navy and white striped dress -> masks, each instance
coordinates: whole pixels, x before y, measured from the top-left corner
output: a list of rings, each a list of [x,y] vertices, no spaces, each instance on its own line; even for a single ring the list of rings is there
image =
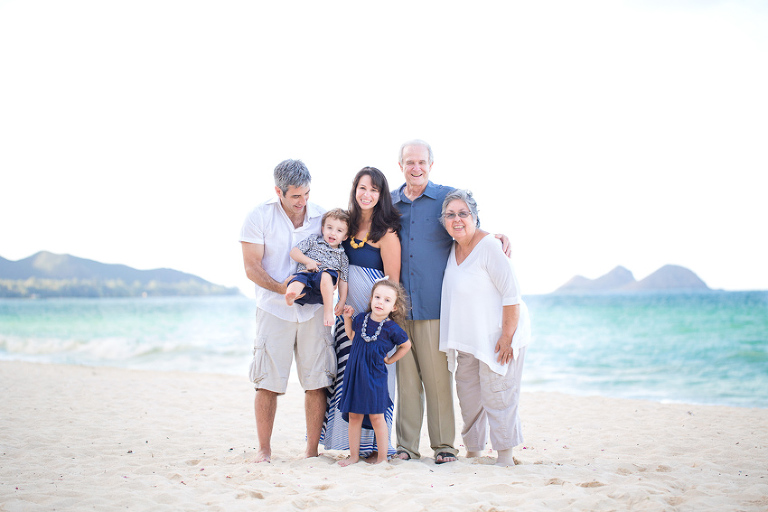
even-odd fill
[[[337,360],[337,376],[328,398],[328,404],[320,442],[328,450],[349,450],[348,431],[348,424],[343,418],[339,408],[344,382],[344,374],[352,343],[345,333],[343,318],[337,317],[334,329]],[[349,259],[348,297],[346,303],[355,309],[355,314],[365,312],[369,307],[371,290],[375,281],[384,277],[383,266],[380,250],[366,243],[359,249],[353,249],[347,240],[342,244]],[[364,456],[378,450],[373,429],[362,428],[360,453]],[[394,455],[395,451],[391,443],[392,418],[394,406],[385,411],[385,418],[390,436],[388,444],[388,455]],[[388,390],[393,403],[395,396],[395,365],[388,365]]]

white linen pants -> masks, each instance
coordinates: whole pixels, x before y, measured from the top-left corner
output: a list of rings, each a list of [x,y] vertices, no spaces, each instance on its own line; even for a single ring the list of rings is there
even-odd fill
[[[457,365],[455,376],[457,394],[464,424],[462,434],[463,441],[467,451],[484,451],[490,426],[490,438],[493,449],[498,451],[513,448],[523,442],[520,419],[518,413],[522,372],[525,355],[525,347],[521,347],[516,359],[509,363],[506,375],[500,375],[492,371],[487,365],[468,353],[458,352]]]

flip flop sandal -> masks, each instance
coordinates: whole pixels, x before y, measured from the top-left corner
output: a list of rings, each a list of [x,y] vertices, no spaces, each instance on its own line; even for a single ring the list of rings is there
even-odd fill
[[[401,460],[411,460],[411,457],[409,453],[403,450],[398,450],[395,455],[395,457]],[[403,454],[406,456],[405,458],[401,457],[402,453]]]
[[[453,454],[449,452],[441,452],[436,455],[435,460],[435,464],[442,464],[456,461],[457,459],[456,455]],[[455,459],[453,460],[444,460],[449,457]],[[438,460],[438,459],[442,459],[443,460]]]

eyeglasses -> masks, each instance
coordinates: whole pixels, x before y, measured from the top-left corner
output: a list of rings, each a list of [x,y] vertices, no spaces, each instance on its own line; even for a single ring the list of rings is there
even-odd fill
[[[467,211],[461,211],[457,213],[449,213],[443,214],[443,217],[448,220],[452,220],[453,219],[457,216],[463,219],[467,218],[471,216],[471,213]]]

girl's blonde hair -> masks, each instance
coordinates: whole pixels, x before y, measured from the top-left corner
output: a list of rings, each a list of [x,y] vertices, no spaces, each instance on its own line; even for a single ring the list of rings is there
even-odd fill
[[[383,279],[374,283],[371,292],[371,300],[375,291],[380,286],[386,286],[396,291],[396,296],[395,309],[390,313],[389,317],[399,325],[404,328],[407,315],[408,305],[408,297],[403,287],[398,282],[388,279]],[[367,312],[372,311],[370,298],[369,300]]]

